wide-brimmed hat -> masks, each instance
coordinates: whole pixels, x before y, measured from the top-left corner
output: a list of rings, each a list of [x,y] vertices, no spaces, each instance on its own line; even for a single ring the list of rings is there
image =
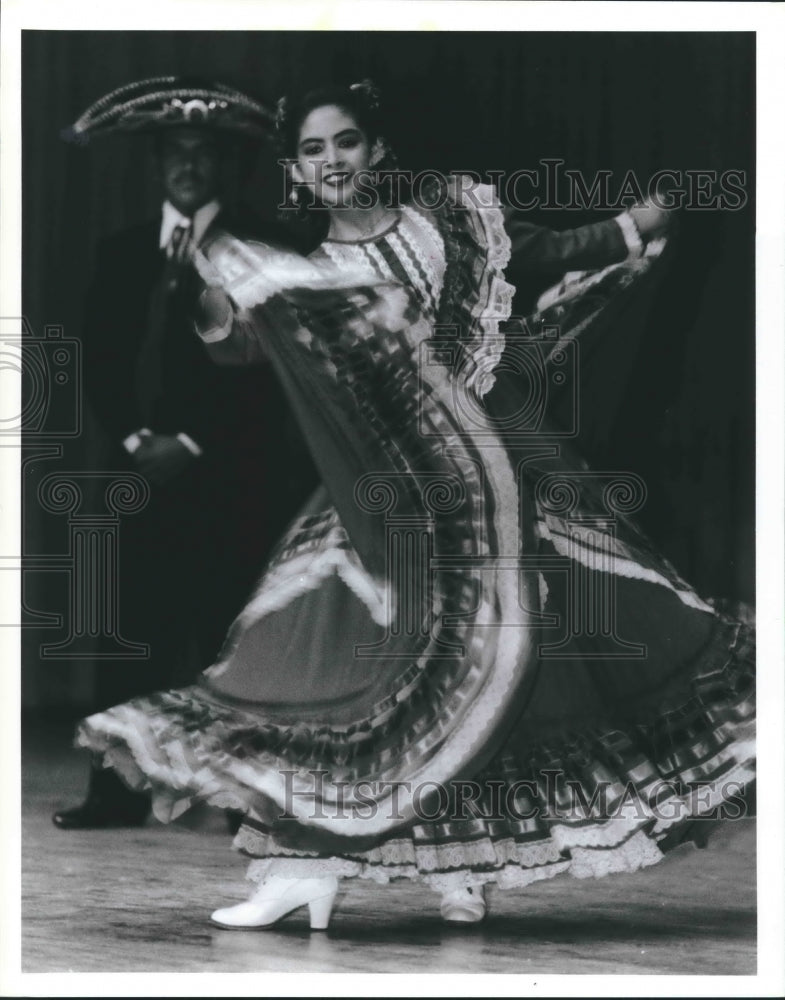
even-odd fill
[[[147,79],[128,84],[105,95],[88,107],[76,121],[62,132],[63,139],[83,144],[95,136],[114,133],[147,133],[174,126],[192,125],[255,138],[270,136],[274,123],[274,115],[267,107],[240,91],[218,82],[198,80],[191,77],[168,76]]]

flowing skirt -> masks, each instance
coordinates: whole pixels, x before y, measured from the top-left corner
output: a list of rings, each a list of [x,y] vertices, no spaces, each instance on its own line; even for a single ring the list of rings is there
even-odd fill
[[[435,329],[394,283],[333,285],[301,279],[240,324],[246,348],[261,334],[310,442],[325,483],[286,534],[230,633],[218,662],[194,686],[132,701],[83,720],[77,737],[134,787],[152,789],[155,815],[166,822],[197,801],[244,810],[246,817],[234,845],[253,859],[252,876],[333,874],[376,879],[417,878],[441,890],[488,882],[517,887],[562,873],[591,878],[655,864],[669,839],[697,817],[733,818],[743,814],[745,788],[754,778],[754,632],[750,622],[730,617],[695,593],[650,546],[629,517],[645,500],[645,487],[635,475],[592,471],[570,453],[567,440],[544,418],[534,394],[500,369],[491,406],[483,404],[465,376],[468,355],[459,336]],[[569,355],[569,343],[528,336],[518,346],[525,362],[546,387]],[[627,283],[617,270],[606,279],[608,301],[623,300]],[[573,329],[586,326],[585,300]]]

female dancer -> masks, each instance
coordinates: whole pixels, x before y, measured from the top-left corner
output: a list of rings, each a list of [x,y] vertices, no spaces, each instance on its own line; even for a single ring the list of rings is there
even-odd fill
[[[312,447],[325,484],[288,531],[251,600],[235,622],[219,661],[196,686],[119,706],[83,721],[78,738],[135,786],[152,788],[157,816],[165,821],[199,800],[247,813],[234,845],[254,859],[249,875],[259,885],[247,902],[215,911],[213,922],[227,928],[265,928],[307,904],[313,929],[326,927],[341,878],[418,879],[441,893],[441,913],[447,921],[478,921],[485,913],[483,885],[521,886],[562,873],[584,878],[640,869],[662,858],[661,842],[694,818],[733,807],[753,772],[753,674],[751,629],[718,613],[657,556],[626,516],[644,493],[636,477],[593,473],[569,455],[542,416],[536,389],[569,357],[569,332],[585,331],[652,261],[611,268],[561,312],[561,339],[503,338],[498,324],[509,317],[511,291],[502,270],[525,242],[487,189],[454,177],[436,180],[417,204],[396,207],[369,196],[367,175],[385,159],[372,93],[354,88],[313,94],[284,121],[293,181],[327,214],[328,234],[309,261],[224,238],[216,240],[200,267],[207,282],[201,335],[216,361],[238,364],[266,357],[275,365]],[[505,374],[497,364],[504,349],[518,351],[520,375]]]

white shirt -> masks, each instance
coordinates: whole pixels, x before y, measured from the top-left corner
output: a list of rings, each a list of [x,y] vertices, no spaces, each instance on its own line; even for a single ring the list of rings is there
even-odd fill
[[[174,229],[178,226],[191,230],[193,241],[198,245],[201,241],[208,227],[216,217],[221,209],[220,203],[214,199],[197,210],[192,217],[185,216],[167,200],[163,203],[161,228],[159,238],[159,247],[163,249],[168,246]]]
[[[191,230],[193,241],[198,245],[209,226],[222,209],[220,203],[214,199],[198,209],[192,217],[185,216],[167,200],[163,203],[161,227],[159,237],[159,247],[163,249],[169,245],[174,229],[178,226]],[[153,433],[149,428],[143,427],[123,440],[123,445],[130,454],[134,452],[141,446],[142,438]],[[202,455],[202,448],[189,436],[182,432],[176,435],[183,445],[196,456]]]

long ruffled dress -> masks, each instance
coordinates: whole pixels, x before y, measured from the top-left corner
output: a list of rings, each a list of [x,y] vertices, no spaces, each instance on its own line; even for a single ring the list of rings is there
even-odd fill
[[[275,365],[313,450],[325,483],[292,524],[227,639],[219,660],[194,686],[132,701],[83,720],[77,737],[134,787],[152,789],[155,814],[165,822],[199,800],[247,813],[234,845],[255,860],[250,873],[420,879],[442,891],[489,882],[515,887],[563,873],[584,877],[638,869],[662,859],[661,841],[698,816],[738,815],[754,766],[753,627],[723,614],[696,594],[650,546],[628,517],[645,497],[645,485],[633,475],[594,472],[568,452],[569,435],[547,421],[547,398],[569,382],[571,351],[609,315],[623,322],[623,305],[657,268],[657,256],[607,268],[568,299],[504,336],[513,289],[503,279],[511,244],[491,189],[466,190],[452,177],[430,209],[406,207],[390,230],[365,242],[326,241],[309,261],[222,237],[209,254],[237,308],[231,330],[204,337],[216,360],[241,363],[266,357]]]

